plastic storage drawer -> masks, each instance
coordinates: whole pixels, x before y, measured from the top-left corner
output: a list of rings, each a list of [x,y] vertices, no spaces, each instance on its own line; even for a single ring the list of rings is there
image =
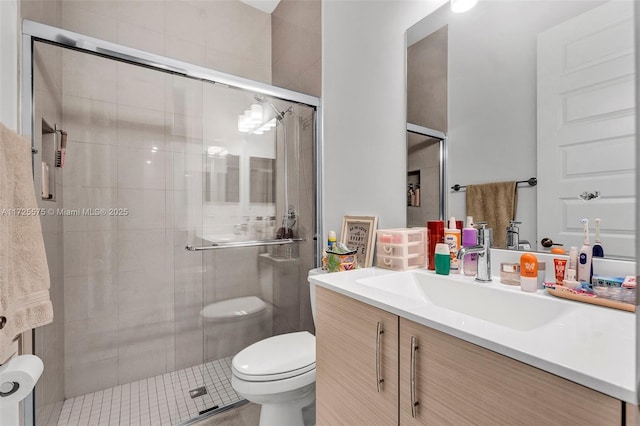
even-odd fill
[[[415,255],[408,257],[403,257],[377,256],[376,266],[381,268],[394,270],[401,271],[418,268],[425,268],[425,257],[423,253],[419,255]]]

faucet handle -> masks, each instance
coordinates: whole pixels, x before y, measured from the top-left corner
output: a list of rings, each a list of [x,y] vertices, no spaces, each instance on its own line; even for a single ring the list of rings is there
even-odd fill
[[[479,222],[475,222],[474,225],[479,226],[478,231],[478,240],[479,244],[484,245],[488,243],[487,245],[490,246],[492,242],[492,229],[486,227],[489,222],[483,221]],[[485,240],[488,239],[488,242]]]

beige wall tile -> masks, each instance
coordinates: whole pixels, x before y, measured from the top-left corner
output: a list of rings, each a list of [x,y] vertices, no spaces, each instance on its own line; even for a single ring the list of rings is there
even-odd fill
[[[241,75],[242,71],[242,56],[236,52],[229,52],[214,48],[208,48],[206,52],[206,59],[205,66],[212,69],[222,72],[235,75]]]
[[[156,31],[148,28],[119,20],[117,24],[117,43],[159,55],[164,55],[164,33],[160,31]]]
[[[78,142],[72,140],[68,140],[65,167],[65,186],[78,186],[91,187],[112,188],[116,187],[117,178],[116,147],[108,145],[91,144]]]
[[[177,76],[167,75],[165,79],[165,112],[195,117],[202,117],[203,89],[203,81]]]
[[[101,2],[86,1],[88,2],[76,2],[68,5],[66,1],[63,6],[62,23],[65,29],[101,39],[114,42],[117,40],[116,33],[117,33],[116,18],[103,13],[99,13],[89,10],[91,7],[75,7],[80,4],[88,6],[92,4],[101,5]]]
[[[165,2],[161,0],[125,0],[117,2],[117,17],[120,22],[124,22],[148,29],[158,33],[165,33]]]
[[[65,290],[64,299],[65,321],[70,322],[90,319],[104,318],[112,316],[117,312],[117,304],[118,284],[115,276],[110,273],[97,275],[68,277],[64,281]]]
[[[116,315],[92,319],[87,319],[76,321],[67,321],[65,324],[65,340],[66,354],[65,363],[67,371],[82,365],[90,364],[109,359],[117,356],[118,348],[112,343],[117,340],[118,329]]]
[[[126,230],[159,229],[164,227],[165,223],[165,197],[167,196],[164,190],[138,189],[122,188],[118,190],[118,205],[122,208],[128,208],[129,214],[125,216],[118,217],[118,229],[121,231]]]
[[[118,385],[118,377],[115,373],[118,368],[118,357],[113,357],[106,359],[90,363],[76,364],[69,368],[65,369],[65,397],[70,398],[114,386]]]
[[[138,148],[151,151],[165,150],[165,114],[161,111],[138,107],[130,107],[119,104],[117,114],[117,124],[118,144],[127,148]]]
[[[112,145],[116,144],[117,137],[116,116],[117,107],[115,103],[89,99],[88,98],[65,95],[63,98],[63,108],[64,112],[62,125],[64,129],[74,140],[79,142],[94,143]]]
[[[165,37],[165,55],[171,58],[177,59],[188,63],[201,66],[205,66],[205,53],[206,49],[204,45],[196,43],[190,40],[186,40],[176,35],[167,34]]]
[[[200,7],[200,3],[195,3],[172,0],[165,2],[166,17],[165,30],[167,35],[175,37],[193,44],[204,46],[206,44],[205,37],[206,36],[205,27],[206,13],[204,8]]]
[[[154,189],[165,189],[165,152],[160,150],[153,152],[153,150],[132,148],[118,146],[118,170],[119,170],[117,182],[119,188]]]
[[[75,9],[79,9],[99,15],[112,17],[116,17],[117,9],[113,0],[62,0],[63,7],[69,10]]]
[[[142,307],[138,306],[137,310],[120,314],[118,324],[118,348],[119,359],[118,374],[120,383],[124,383],[161,374],[166,371],[166,356],[169,334],[173,332],[172,324],[168,324],[166,306],[156,307],[146,304]]]
[[[116,62],[102,58],[73,51],[63,50],[63,94],[116,103]]]
[[[124,105],[155,110],[160,111],[164,111],[164,81],[165,77],[163,73],[138,66],[122,63],[117,63],[117,101],[119,106]]]
[[[65,254],[64,263],[64,276],[66,277],[86,275],[111,273],[117,266],[117,258],[116,254],[117,244],[117,234],[105,231],[94,231],[90,232],[64,232],[64,250]]]

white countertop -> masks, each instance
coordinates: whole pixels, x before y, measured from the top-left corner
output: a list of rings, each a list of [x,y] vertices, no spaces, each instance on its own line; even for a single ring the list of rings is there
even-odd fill
[[[558,298],[548,294],[544,289],[534,293],[527,293],[526,297],[538,298],[536,306],[548,306],[550,310],[567,310],[551,321],[546,321],[544,309],[540,309],[539,316],[540,325],[530,329],[517,329],[437,306],[415,292],[411,294],[398,294],[364,284],[367,280],[395,273],[394,280],[412,279],[409,274],[435,275],[433,271],[419,270],[397,272],[375,268],[365,268],[346,272],[309,275],[310,284],[327,288],[397,315],[443,332],[533,366],[627,402],[638,404],[635,376],[636,361],[635,354],[635,315],[632,313]],[[496,277],[492,283],[474,283],[473,278],[457,276],[453,280],[467,280],[475,285],[502,292],[514,292],[523,293],[520,288],[500,284]],[[483,303],[481,296],[473,302]]]

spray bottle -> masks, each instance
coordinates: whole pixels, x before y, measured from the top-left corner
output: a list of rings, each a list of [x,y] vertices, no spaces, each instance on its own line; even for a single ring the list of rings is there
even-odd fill
[[[444,242],[449,246],[450,252],[450,273],[454,274],[460,272],[459,266],[459,262],[457,258],[458,251],[460,250],[461,236],[461,230],[456,228],[456,222],[455,217],[451,217],[448,223],[448,227],[444,231]]]

